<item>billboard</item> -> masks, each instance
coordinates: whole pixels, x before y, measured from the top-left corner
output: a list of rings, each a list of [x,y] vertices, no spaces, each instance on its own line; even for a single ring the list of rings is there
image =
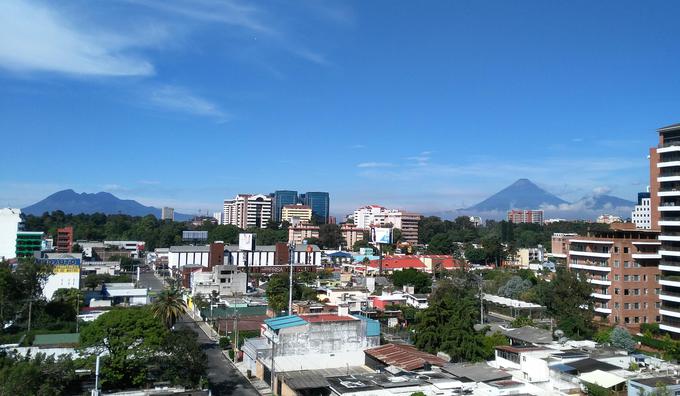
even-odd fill
[[[254,251],[255,249],[256,234],[250,233],[240,233],[239,236],[239,250],[244,251]]]
[[[381,244],[392,244],[392,228],[371,228],[371,242]]]

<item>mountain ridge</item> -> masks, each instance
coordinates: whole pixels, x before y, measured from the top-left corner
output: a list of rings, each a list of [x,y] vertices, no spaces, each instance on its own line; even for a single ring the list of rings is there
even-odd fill
[[[50,212],[60,210],[69,214],[83,214],[103,213],[108,215],[117,214],[123,214],[133,216],[145,216],[151,214],[160,219],[161,209],[150,206],[146,206],[134,200],[128,199],[121,199],[108,192],[87,193],[87,192],[78,193],[71,189],[65,189],[54,193],[39,201],[22,209],[23,213],[39,216],[46,212]],[[193,216],[179,213],[175,213],[175,220],[188,220]]]

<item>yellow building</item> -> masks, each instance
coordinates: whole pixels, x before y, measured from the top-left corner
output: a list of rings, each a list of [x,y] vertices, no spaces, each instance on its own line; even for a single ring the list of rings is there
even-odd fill
[[[312,208],[306,205],[299,205],[285,205],[282,210],[281,220],[291,223],[304,222],[302,223],[310,222],[312,217]],[[298,219],[295,222],[294,219]]]

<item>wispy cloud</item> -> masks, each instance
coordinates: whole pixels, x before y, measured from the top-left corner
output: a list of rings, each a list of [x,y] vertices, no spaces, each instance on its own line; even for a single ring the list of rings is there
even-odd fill
[[[178,17],[202,23],[209,23],[220,24],[239,29],[249,35],[263,38],[264,41],[307,61],[320,65],[330,65],[331,63],[323,54],[307,47],[292,38],[289,32],[283,28],[278,17],[263,7],[256,6],[257,3],[245,3],[234,0],[217,1],[213,0],[180,0],[171,2],[156,0],[140,0],[133,3]],[[338,11],[336,17],[342,19],[343,13]]]
[[[387,162],[365,162],[357,164],[358,169],[359,168],[386,168],[393,167],[396,165],[395,164]]]
[[[230,115],[222,110],[218,105],[206,99],[196,95],[184,88],[175,86],[166,85],[151,89],[148,93],[148,98],[152,105],[164,109],[182,112],[193,115],[211,117],[215,119],[219,122],[225,122],[230,119]]]
[[[8,0],[0,2],[0,67],[17,72],[54,72],[72,75],[91,76],[146,76],[154,74],[154,67],[150,62],[134,52],[134,48],[138,45],[131,37],[116,33],[87,29],[73,22],[66,16],[46,6],[29,1]]]

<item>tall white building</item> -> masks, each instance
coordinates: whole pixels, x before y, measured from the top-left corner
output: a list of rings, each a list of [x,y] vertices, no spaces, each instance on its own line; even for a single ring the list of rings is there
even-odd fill
[[[272,198],[262,194],[253,195],[247,194],[239,194],[233,200],[224,200],[223,213],[223,224],[231,224],[243,229],[252,228],[265,228],[269,220],[272,220]]]
[[[16,244],[17,234],[21,220],[21,210],[14,208],[0,208],[0,259],[10,259],[16,257]]]
[[[644,192],[638,193],[638,201],[631,215],[632,221],[638,229],[651,229],[651,198],[649,190],[648,192]]]
[[[161,210],[161,220],[174,220],[174,208],[168,207],[163,207]]]
[[[422,216],[418,214],[395,209],[390,209],[377,205],[369,205],[355,210],[352,218],[354,223],[357,228],[365,229],[373,227],[382,227],[390,224],[395,228],[399,228],[402,232],[402,238],[403,240],[414,244],[418,242],[418,223]]]

